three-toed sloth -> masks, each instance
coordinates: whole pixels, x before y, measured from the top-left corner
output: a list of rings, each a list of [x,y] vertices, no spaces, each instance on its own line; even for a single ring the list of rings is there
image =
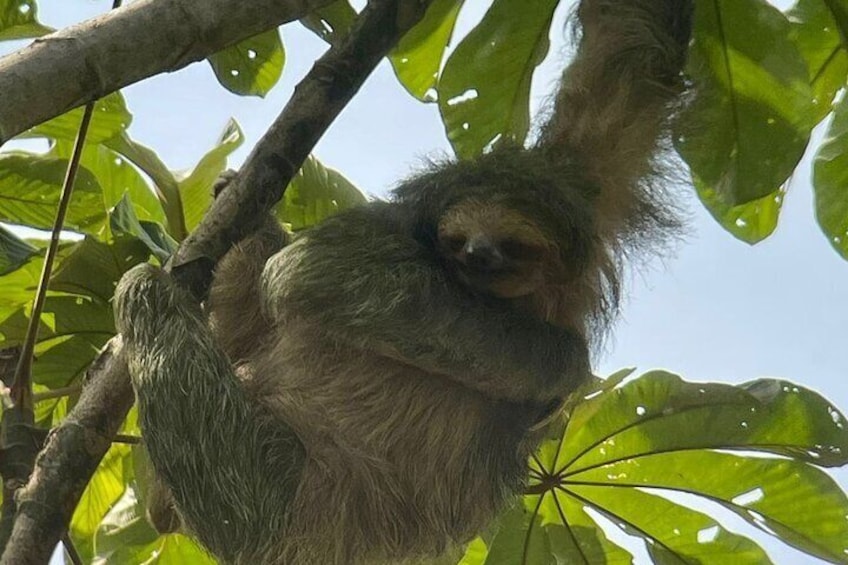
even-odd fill
[[[657,193],[656,157],[684,86],[681,74],[690,34],[692,4],[687,0],[582,0],[577,13],[582,29],[577,55],[564,74],[550,118],[531,147],[500,146],[475,159],[438,165],[399,185],[389,202],[376,202],[338,214],[307,231],[288,246],[275,222],[232,249],[219,265],[204,311],[173,285],[167,274],[147,266],[130,271],[117,288],[116,309],[139,405],[141,427],[156,473],[170,492],[181,524],[216,556],[229,563],[343,564],[409,561],[434,556],[473,537],[523,487],[527,460],[539,438],[536,426],[590,375],[588,348],[616,311],[620,264],[635,251],[652,248],[675,223]]]

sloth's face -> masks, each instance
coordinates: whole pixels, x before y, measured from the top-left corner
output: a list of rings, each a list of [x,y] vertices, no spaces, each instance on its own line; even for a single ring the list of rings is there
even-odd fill
[[[459,280],[474,290],[501,298],[515,298],[532,294],[551,281],[553,269],[559,262],[558,248],[537,224],[523,214],[500,204],[474,199],[467,199],[451,207],[440,220],[438,227],[438,239],[440,248]]]

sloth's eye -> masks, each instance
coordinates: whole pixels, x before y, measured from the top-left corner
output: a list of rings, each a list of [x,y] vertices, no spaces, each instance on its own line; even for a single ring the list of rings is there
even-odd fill
[[[449,251],[453,253],[458,253],[462,250],[466,243],[467,239],[464,235],[451,235],[449,236],[444,236],[440,238],[443,246]]]
[[[499,248],[504,255],[512,259],[521,260],[534,260],[540,258],[544,251],[538,246],[517,239],[509,238],[502,240],[499,244]]]

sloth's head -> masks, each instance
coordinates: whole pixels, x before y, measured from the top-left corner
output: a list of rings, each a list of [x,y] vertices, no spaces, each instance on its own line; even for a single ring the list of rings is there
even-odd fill
[[[413,217],[414,234],[425,246],[433,245],[457,279],[476,292],[504,299],[513,299],[566,292],[580,277],[592,270],[599,247],[592,202],[597,190],[581,173],[579,165],[566,157],[553,163],[542,151],[529,151],[517,146],[504,146],[471,160],[435,165],[423,174],[404,182],[394,192],[394,197]]]

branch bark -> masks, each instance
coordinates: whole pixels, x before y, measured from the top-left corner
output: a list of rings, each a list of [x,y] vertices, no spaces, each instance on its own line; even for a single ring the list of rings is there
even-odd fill
[[[174,275],[178,282],[197,296],[205,295],[211,280],[211,267],[233,244],[256,228],[259,221],[282,196],[285,188],[324,131],[358,90],[382,58],[408,29],[420,20],[432,0],[371,0],[348,37],[321,57],[299,85],[289,103],[248,159],[241,172],[214,204],[196,231],[184,241],[174,261]],[[0,561],[0,565],[25,565],[46,563],[64,532],[82,493],[132,404],[133,398],[125,361],[120,354],[120,339],[115,338],[92,366],[78,404],[61,424],[52,431],[45,447],[39,455],[27,486],[17,492],[18,512],[10,540]],[[251,11],[262,12],[255,3],[246,3]],[[142,0],[132,6],[149,3]]]
[[[16,497],[18,509],[12,533],[2,558],[2,564],[40,565],[48,562],[56,545],[66,531],[72,514],[89,480],[111,444],[112,439],[133,403],[133,394],[125,362],[120,355],[120,340],[114,339],[89,369],[90,383],[85,388],[79,402],[63,422],[51,432],[44,447],[35,463],[35,468],[26,486],[18,491]]]
[[[237,42],[284,23],[304,17],[308,13],[332,2],[332,0],[228,0],[139,0],[127,6],[37,39],[29,46],[0,59],[0,89],[3,99],[0,109],[0,145],[29,128],[53,117],[155,74],[177,70]]]

